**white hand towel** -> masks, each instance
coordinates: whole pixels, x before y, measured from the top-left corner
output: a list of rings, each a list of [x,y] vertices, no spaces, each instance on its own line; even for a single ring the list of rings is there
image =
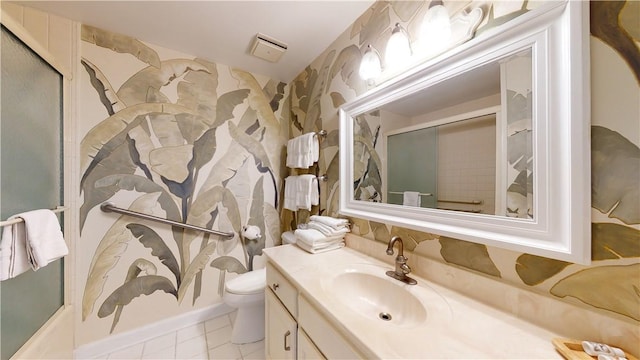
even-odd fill
[[[297,210],[298,178],[298,176],[288,176],[285,180],[284,200],[283,205],[284,208],[293,211]]]
[[[287,143],[287,151],[286,166],[290,168],[308,168],[318,161],[319,155],[319,145],[317,137],[314,133],[307,133],[289,140]]]
[[[309,228],[317,230],[326,236],[330,236],[343,235],[351,231],[349,229],[345,227],[337,230],[329,226],[319,222],[311,220],[308,224],[308,228]]]
[[[314,132],[310,133],[307,133],[300,136],[301,146],[301,166],[308,168],[314,164],[314,162],[318,161],[319,151],[319,145],[316,134]]]
[[[24,219],[27,249],[27,253],[32,267],[34,271],[68,254],[68,249],[56,215],[50,210],[43,209],[26,212],[20,215]]]
[[[406,206],[420,207],[421,205],[421,197],[419,192],[407,191],[406,190],[403,194],[403,205]]]
[[[326,240],[326,236],[316,230],[312,229],[296,229],[294,233],[296,236],[297,242],[302,241],[306,243],[312,245]]]
[[[17,276],[32,268],[28,259],[26,248],[26,242],[24,222],[11,225],[6,225],[3,230],[0,246],[0,282]],[[6,220],[11,220],[17,218],[17,216],[11,216]]]
[[[327,216],[315,215],[310,216],[310,220],[318,222],[326,225],[336,230],[339,230],[343,228],[348,227],[349,223],[348,220],[344,219],[340,219]]]
[[[297,193],[296,195],[297,199],[296,203],[298,209],[304,209],[311,210],[311,205],[317,205],[319,201],[319,197],[317,187],[317,180],[315,176],[310,174],[299,175],[297,182]]]
[[[289,139],[287,143],[287,151],[286,162],[286,166],[290,168],[294,168],[296,164],[295,139]]]
[[[311,165],[319,160],[319,141],[318,137],[314,132],[311,137],[311,150],[310,155],[311,159]]]
[[[325,247],[319,248],[315,247],[311,247],[306,244],[301,242],[297,242],[296,245],[302,249],[310,253],[314,254],[326,252],[333,250],[339,249],[345,246],[345,245],[344,241],[339,241],[339,242],[331,244]]]
[[[4,228],[1,250],[2,254],[2,261],[0,279],[4,280],[18,275],[30,268],[35,271],[68,254],[68,249],[63,237],[57,217],[52,211],[43,209],[21,213],[10,218],[20,218],[24,221]]]

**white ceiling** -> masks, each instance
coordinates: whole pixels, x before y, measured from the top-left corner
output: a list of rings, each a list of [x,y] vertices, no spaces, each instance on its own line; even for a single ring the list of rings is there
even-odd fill
[[[265,75],[280,81],[289,82],[316,58],[372,4],[374,0],[360,0],[246,1],[242,0],[228,1],[51,1],[13,1],[19,4],[28,6],[107,30],[131,36],[143,41],[259,74]],[[262,33],[288,44],[288,49],[278,63],[272,63],[249,55],[253,39],[257,33]]]

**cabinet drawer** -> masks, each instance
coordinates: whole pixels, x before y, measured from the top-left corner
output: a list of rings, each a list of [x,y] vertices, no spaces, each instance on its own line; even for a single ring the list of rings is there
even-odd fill
[[[297,359],[300,360],[326,360],[326,359],[313,343],[307,335],[302,329],[298,329],[297,344]]]
[[[284,305],[291,314],[296,318],[298,313],[297,298],[297,291],[293,284],[288,280],[274,267],[268,262],[266,268],[267,285]]]
[[[311,338],[319,351],[329,359],[361,359],[365,358],[357,352],[353,346],[343,337],[337,331],[322,315],[319,311],[314,308],[303,296],[299,296],[299,314],[298,318],[299,332],[301,327],[307,335]]]

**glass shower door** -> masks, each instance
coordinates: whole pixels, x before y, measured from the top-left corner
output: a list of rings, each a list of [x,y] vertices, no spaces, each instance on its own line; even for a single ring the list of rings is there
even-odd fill
[[[421,196],[420,203],[422,207],[435,208],[437,196],[437,127],[432,127],[388,136],[387,141],[387,203],[403,205],[403,192],[408,191],[418,192],[422,194],[433,194],[429,196]]]
[[[52,209],[62,203],[62,96],[63,76],[53,68],[3,26],[0,43],[1,86],[0,91],[0,218],[4,220],[17,213],[44,208]],[[28,271],[14,278],[0,283],[0,360],[9,359],[64,303],[64,279],[62,260],[58,260],[35,272]]]

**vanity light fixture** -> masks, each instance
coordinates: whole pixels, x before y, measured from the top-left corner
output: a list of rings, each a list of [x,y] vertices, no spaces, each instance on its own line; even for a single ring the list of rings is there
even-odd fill
[[[449,13],[444,5],[442,0],[432,0],[422,22],[420,33],[420,41],[422,49],[425,53],[425,54],[434,55],[446,49],[450,44],[452,35],[451,24]]]
[[[385,65],[391,69],[396,69],[405,64],[406,64],[411,57],[412,51],[407,31],[397,22],[392,30],[392,34],[387,43],[385,54]]]
[[[376,78],[377,78],[381,75],[382,71],[381,61],[379,53],[372,45],[368,45],[362,58],[361,63],[359,69],[359,76],[369,84],[372,85]]]

